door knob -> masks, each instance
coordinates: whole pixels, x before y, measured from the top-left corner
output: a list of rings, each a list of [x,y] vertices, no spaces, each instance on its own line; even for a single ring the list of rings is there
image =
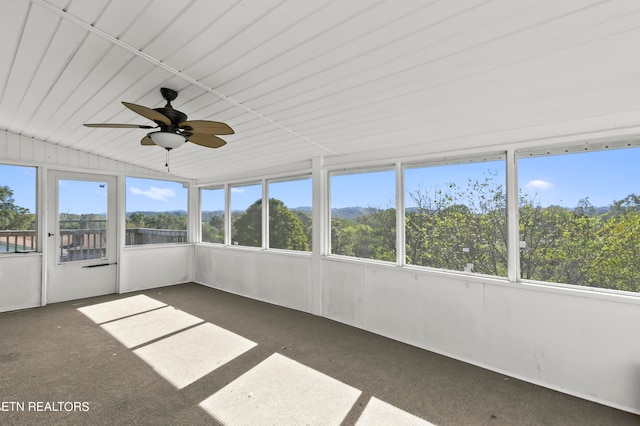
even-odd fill
[[[54,236],[54,234],[49,232],[48,235],[48,237]]]

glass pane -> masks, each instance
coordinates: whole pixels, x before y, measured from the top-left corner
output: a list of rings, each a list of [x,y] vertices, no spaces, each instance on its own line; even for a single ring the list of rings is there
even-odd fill
[[[520,235],[520,266],[522,279],[528,279],[636,292],[640,291],[640,184],[640,148],[625,149],[523,158],[518,160]]]
[[[187,223],[188,189],[180,182],[126,177],[127,190],[126,205],[126,231],[125,240],[127,245],[187,243]]]
[[[107,197],[108,189],[107,182],[70,180],[60,179],[58,183],[58,200],[59,258],[59,262],[67,262],[107,258]]]
[[[0,164],[0,253],[8,253],[35,251],[36,247],[36,168]]]
[[[312,185],[311,178],[269,183],[269,247],[272,248],[303,251],[311,251],[312,227]]]
[[[506,214],[505,161],[488,161],[484,162],[412,168],[405,169],[406,264],[500,276],[507,276],[507,237]]]
[[[200,192],[201,196],[201,225],[202,241],[207,242],[224,244],[224,222],[225,196],[223,188],[211,189],[202,188]]]
[[[232,186],[230,189],[231,214],[232,218],[231,240],[233,245],[256,247],[262,247],[262,184],[254,184],[252,185]]]
[[[331,253],[341,255],[395,262],[396,258],[396,245],[395,174],[394,170],[348,174],[340,174],[332,175],[330,183],[331,231]]]

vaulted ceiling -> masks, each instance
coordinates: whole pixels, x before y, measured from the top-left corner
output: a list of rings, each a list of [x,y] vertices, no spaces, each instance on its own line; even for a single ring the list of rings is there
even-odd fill
[[[139,144],[147,129],[89,129],[83,123],[153,124],[120,104],[125,101],[156,108],[164,105],[159,89],[164,86],[180,92],[173,105],[193,119],[224,121],[236,131],[221,149],[208,149],[189,143],[171,152],[171,173],[179,177],[203,180],[233,174],[308,167],[312,158],[379,159],[542,139],[556,136],[625,128],[640,132],[640,3],[635,0],[602,1],[588,0],[216,0],[112,0],[2,0],[0,38],[0,130],[159,171],[165,170],[165,150]]]

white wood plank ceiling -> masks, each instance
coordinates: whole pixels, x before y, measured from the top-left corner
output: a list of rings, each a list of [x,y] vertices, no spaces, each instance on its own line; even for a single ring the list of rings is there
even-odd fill
[[[89,129],[81,125],[88,122],[153,124],[122,106],[121,100],[156,108],[165,105],[158,88],[167,86],[180,92],[172,105],[192,118],[227,122],[237,133],[223,138],[229,143],[220,149],[208,149],[189,143],[171,152],[171,174],[201,181],[233,174],[309,166],[311,158],[377,159],[466,148],[612,128],[640,128],[640,3],[636,0],[430,0],[145,0],[0,0],[3,19],[0,34],[0,130],[163,172],[166,151],[158,147],[142,147],[139,142],[147,131],[140,129]]]

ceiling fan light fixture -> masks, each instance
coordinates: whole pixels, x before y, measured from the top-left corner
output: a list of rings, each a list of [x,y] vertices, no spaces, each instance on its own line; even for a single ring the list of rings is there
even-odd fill
[[[160,131],[148,133],[148,135],[153,141],[157,145],[168,150],[177,148],[184,144],[186,140],[184,136],[180,135],[181,134]]]

